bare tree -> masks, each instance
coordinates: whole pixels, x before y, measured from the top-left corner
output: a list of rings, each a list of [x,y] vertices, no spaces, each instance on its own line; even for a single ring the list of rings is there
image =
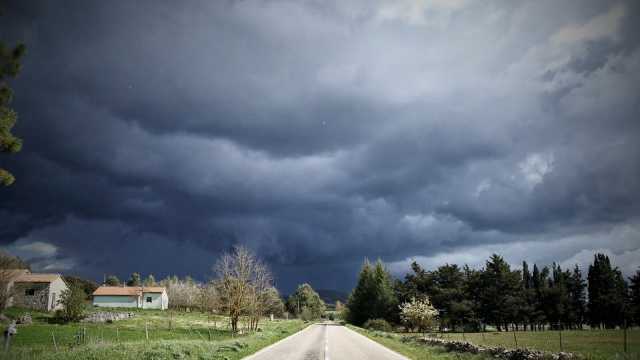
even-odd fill
[[[218,294],[221,309],[229,315],[232,331],[237,332],[240,316],[248,315],[250,329],[256,329],[260,318],[264,312],[264,295],[268,289],[272,287],[272,276],[267,266],[263,263],[246,247],[238,246],[230,253],[223,254],[213,267],[216,277],[214,281]]]
[[[18,258],[12,256],[4,252],[0,251],[0,313],[5,309],[13,295],[13,282],[17,276],[19,276],[24,270],[28,270],[28,265]]]
[[[201,290],[197,283],[192,279],[188,277],[181,279],[176,276],[168,277],[160,281],[159,285],[164,287],[167,289],[167,293],[170,299],[170,307],[174,308],[183,309],[200,308],[200,294]]]
[[[219,299],[217,290],[215,284],[212,282],[204,284],[200,289],[199,297],[200,307],[203,311],[207,311],[213,313],[219,311]]]

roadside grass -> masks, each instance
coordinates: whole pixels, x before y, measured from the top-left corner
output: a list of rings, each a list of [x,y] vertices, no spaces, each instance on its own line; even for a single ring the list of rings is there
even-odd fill
[[[54,322],[52,314],[29,311],[35,323],[28,325],[18,325],[18,334],[13,338],[10,353],[0,355],[0,359],[135,359],[239,359],[304,328],[307,324],[298,320],[277,320],[272,322],[265,319],[260,325],[261,331],[237,335],[229,332],[227,318],[198,312],[173,312],[165,311],[120,309],[115,311],[136,312],[135,318],[115,322],[94,324],[86,323],[58,324]],[[11,318],[28,311],[20,309],[9,309],[4,313]]]
[[[373,331],[350,325],[345,325],[349,328],[387,347],[392,350],[413,360],[485,360],[490,358],[484,355],[465,353],[459,353],[447,352],[444,348],[440,347],[426,346],[400,334]]]
[[[581,355],[587,359],[599,360],[612,359],[635,359],[640,358],[640,329],[629,329],[627,333],[627,353],[624,352],[624,336],[622,330],[584,330],[562,331],[562,351],[571,352]],[[513,332],[459,333],[427,334],[427,336],[442,338],[448,340],[467,341],[477,345],[486,346],[497,346],[507,348],[526,348],[552,352],[560,352],[560,335],[558,331],[539,331],[537,332],[515,332],[515,340]],[[348,325],[352,329],[412,359],[458,359],[457,355],[469,355],[471,354],[447,353],[442,347],[425,345],[416,341],[423,334],[411,334],[389,333],[368,330]],[[441,357],[447,354],[454,357]]]
[[[527,332],[519,331],[511,332],[461,333],[432,334],[430,335],[448,339],[461,341],[465,340],[474,344],[484,346],[499,346],[507,348],[527,348],[553,352],[561,352],[560,337],[562,337],[562,351],[571,352],[595,359],[607,359],[618,356],[624,357],[624,330],[571,330],[559,332],[550,330],[546,331]],[[627,329],[627,351],[626,356],[635,359],[640,355],[640,328]]]

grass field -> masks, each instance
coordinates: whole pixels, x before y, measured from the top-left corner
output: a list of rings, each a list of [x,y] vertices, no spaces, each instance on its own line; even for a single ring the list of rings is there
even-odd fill
[[[624,335],[622,330],[596,330],[562,331],[562,351],[571,352],[582,355],[587,359],[640,359],[640,329],[630,329],[627,333],[627,353],[624,352]],[[514,332],[504,332],[466,333],[428,334],[436,337],[453,340],[466,341],[479,345],[492,346],[499,346],[507,348],[527,348],[553,352],[560,352],[560,333],[556,331],[542,331],[540,332]],[[358,328],[353,328],[356,330],[412,359],[444,359],[441,349],[420,344],[414,341],[407,341],[407,338],[416,338],[423,335],[413,334],[393,334],[370,331]]]
[[[304,328],[307,324],[296,320],[271,322],[266,320],[261,324],[261,331],[233,336],[227,327],[226,318],[195,312],[190,313],[146,310],[133,310],[136,314],[135,318],[108,324],[86,324],[82,323],[60,324],[52,323],[51,314],[30,312],[35,322],[31,325],[18,325],[18,333],[13,340],[9,354],[0,355],[0,359],[140,359],[239,359]],[[10,316],[16,316],[24,310],[10,309],[5,313]]]
[[[609,358],[613,356],[624,354],[624,334],[622,330],[575,330],[559,332],[555,331],[527,332],[514,332],[503,332],[471,333],[452,333],[444,335],[444,339],[465,340],[478,345],[500,346],[510,348],[525,347],[553,352],[561,351],[560,341],[562,336],[562,351],[572,352],[595,358]],[[627,334],[627,354],[634,359],[640,354],[640,329],[628,329]]]

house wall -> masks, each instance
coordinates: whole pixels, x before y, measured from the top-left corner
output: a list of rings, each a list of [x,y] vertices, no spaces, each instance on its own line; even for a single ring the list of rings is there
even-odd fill
[[[162,309],[164,310],[168,309],[169,302],[168,295],[166,292],[163,292],[162,295]]]
[[[147,292],[143,293],[142,302],[142,308],[145,309],[164,309],[163,304],[163,298],[161,293],[145,293]],[[151,298],[151,302],[147,302],[147,298]]]
[[[39,310],[48,311],[50,302],[49,291],[50,283],[15,283],[14,288],[13,305],[16,306]],[[27,290],[34,289],[34,295],[27,295]]]
[[[48,311],[62,309],[63,307],[59,302],[61,295],[62,291],[68,289],[67,284],[61,279],[63,278],[59,278],[51,283],[49,289],[49,296],[48,301],[49,307]]]
[[[128,296],[124,295],[118,296],[94,295],[93,298],[93,305],[100,307],[121,307],[138,308],[138,301],[137,296]]]

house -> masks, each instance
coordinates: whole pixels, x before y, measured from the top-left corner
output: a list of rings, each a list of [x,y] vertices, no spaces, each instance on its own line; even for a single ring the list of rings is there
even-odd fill
[[[60,274],[32,273],[24,271],[13,279],[13,287],[11,305],[21,307],[44,311],[49,311],[61,309],[62,305],[58,302],[63,291],[69,288]]]
[[[99,307],[115,307],[130,308],[153,309],[159,309],[164,310],[168,308],[168,296],[165,288],[163,287],[115,286],[101,286],[93,292],[93,305]]]

